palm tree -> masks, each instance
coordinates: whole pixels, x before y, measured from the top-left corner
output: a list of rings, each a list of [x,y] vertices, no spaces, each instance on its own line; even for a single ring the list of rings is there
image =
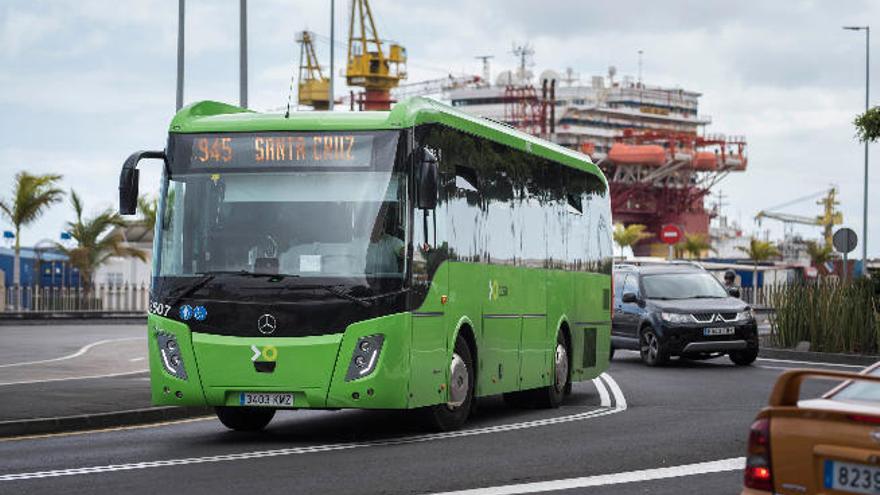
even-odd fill
[[[87,293],[93,284],[94,271],[113,257],[134,257],[146,261],[146,255],[143,251],[125,246],[123,237],[120,233],[114,234],[109,232],[115,227],[122,227],[126,225],[125,220],[111,209],[107,209],[90,218],[83,218],[83,205],[79,196],[71,189],[71,204],[76,215],[76,220],[67,223],[67,229],[77,245],[71,249],[58,243],[57,248],[68,256],[72,265],[79,270],[81,283]]]
[[[37,220],[46,210],[50,205],[61,200],[64,192],[55,186],[62,176],[57,174],[35,175],[23,171],[16,174],[12,194],[13,198],[8,201],[0,201],[0,210],[6,218],[13,224],[15,232],[14,248],[13,281],[14,286],[20,285],[20,238],[21,228]]]
[[[653,236],[654,235],[646,232],[645,231],[647,227],[641,224],[631,224],[625,227],[621,222],[614,225],[613,240],[622,248],[631,247],[633,246],[642,240]]]
[[[807,253],[810,258],[812,266],[818,266],[830,261],[833,257],[833,253],[832,246],[826,244],[822,245],[815,241],[807,241]]]
[[[780,255],[776,246],[771,243],[754,238],[752,238],[748,247],[738,246],[736,248],[746,254],[749,259],[753,261],[753,285],[752,304],[756,304],[757,296],[757,271],[758,263]]]
[[[714,251],[706,235],[702,234],[685,234],[685,239],[681,242],[675,245],[675,249],[680,253],[688,253],[690,258],[700,258],[703,252],[708,251]]]
[[[156,223],[157,207],[157,198],[144,195],[138,197],[138,210],[141,214],[139,221],[141,223],[149,230],[153,229]]]

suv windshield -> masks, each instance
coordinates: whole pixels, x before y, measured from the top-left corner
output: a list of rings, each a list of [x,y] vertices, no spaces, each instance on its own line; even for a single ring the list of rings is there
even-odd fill
[[[172,137],[171,176],[167,177],[161,202],[154,274],[161,277],[188,276],[217,273],[267,273],[300,277],[404,278],[406,179],[396,157],[398,132],[390,131],[365,133],[283,133],[236,135],[187,135]]]
[[[727,292],[713,276],[704,272],[699,273],[686,273],[643,275],[642,282],[645,292],[645,297],[651,299],[679,299],[702,298],[723,298],[728,297]]]

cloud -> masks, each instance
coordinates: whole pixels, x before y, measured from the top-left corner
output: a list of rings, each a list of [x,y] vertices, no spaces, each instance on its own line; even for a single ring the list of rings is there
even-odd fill
[[[863,147],[853,139],[852,119],[864,106],[864,37],[839,29],[842,25],[863,23],[880,15],[880,1],[852,0],[843,9],[839,2],[743,0],[735,5],[715,2],[626,0],[569,1],[557,0],[449,0],[444,3],[397,0],[370,1],[381,37],[403,42],[409,54],[409,82],[482,71],[476,55],[493,54],[492,74],[515,67],[511,44],[529,42],[536,50],[534,72],[571,67],[586,81],[615,64],[621,75],[636,75],[639,50],[643,50],[643,73],[646,83],[701,91],[700,111],[714,119],[707,131],[746,135],[749,142],[749,171],[729,176],[719,186],[729,198],[728,214],[741,218],[747,230],[757,229],[750,219],[758,210],[838,183],[841,189],[841,209],[847,224],[861,230]],[[10,0],[0,7],[0,108],[0,198],[17,169],[64,171],[66,184],[82,191],[89,206],[113,204],[119,163],[133,150],[161,148],[174,107],[177,2],[166,0],[83,0],[75,2]],[[259,109],[284,107],[299,54],[294,33],[306,28],[319,33],[316,49],[323,64],[329,63],[329,12],[326,2],[257,0],[249,2],[250,105]],[[208,99],[238,101],[238,2],[187,0],[185,100]],[[349,2],[336,1],[336,94],[349,92],[339,72],[345,65]],[[43,231],[59,230],[66,209],[58,207],[25,235],[31,243]],[[871,220],[870,251],[880,255],[880,220]],[[155,188],[159,177],[145,167],[142,188]],[[808,203],[792,207],[792,213],[815,215],[819,207]],[[871,191],[880,191],[880,174],[872,174]],[[818,237],[818,228],[798,227],[804,233]],[[782,235],[780,224],[764,223],[776,234]]]

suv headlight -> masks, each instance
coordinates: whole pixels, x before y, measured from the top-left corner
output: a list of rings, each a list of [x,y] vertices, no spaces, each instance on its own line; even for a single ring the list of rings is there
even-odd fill
[[[736,316],[737,321],[748,321],[754,319],[754,312],[750,307],[749,309],[737,313],[737,318]]]
[[[162,364],[165,371],[171,375],[183,380],[187,380],[187,375],[182,357],[180,353],[180,347],[174,335],[160,332],[156,336]]]
[[[661,315],[661,319],[667,322],[672,323],[689,323],[693,321],[690,314],[684,313],[672,313],[662,312]]]
[[[367,376],[375,370],[384,339],[383,333],[369,336],[360,337],[356,343],[350,362],[346,376],[345,381],[352,381]]]

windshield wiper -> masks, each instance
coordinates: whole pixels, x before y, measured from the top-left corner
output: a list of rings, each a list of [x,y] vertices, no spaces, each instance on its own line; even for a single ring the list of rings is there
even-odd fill
[[[347,300],[352,301],[357,303],[363,307],[371,307],[373,303],[362,298],[357,297],[350,294],[339,286],[318,286],[322,289],[334,295]]]
[[[280,280],[285,277],[300,277],[297,275],[284,275],[268,273],[250,272],[243,270],[234,271],[234,270],[220,270],[198,273],[202,278],[190,285],[182,287],[174,298],[169,304],[171,307],[175,305],[185,298],[190,296],[207,285],[219,275],[237,275],[253,277],[276,277]]]

